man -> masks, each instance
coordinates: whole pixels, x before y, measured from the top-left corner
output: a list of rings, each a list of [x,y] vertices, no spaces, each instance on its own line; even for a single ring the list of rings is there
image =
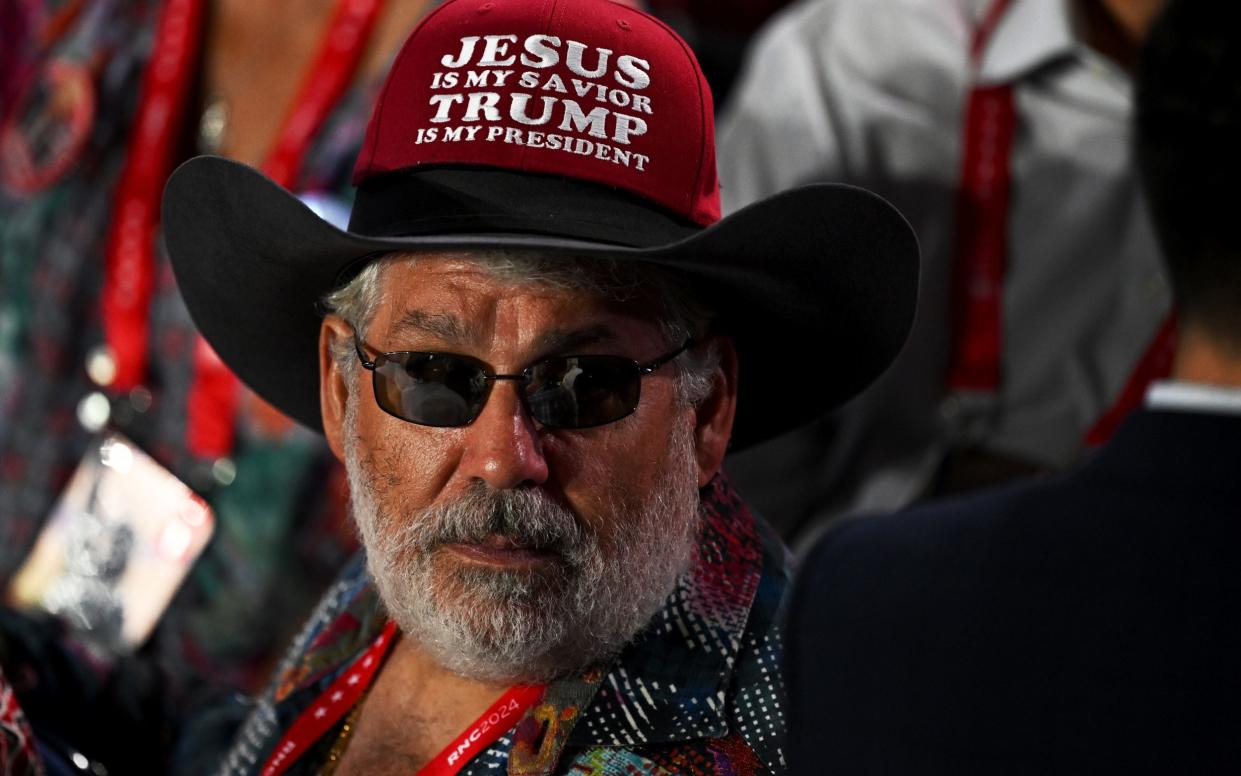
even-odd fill
[[[188,308],[217,353],[261,396],[325,436],[348,468],[354,516],[366,551],[327,595],[238,737],[223,772],[448,773],[600,773],[662,771],[780,772],[783,768],[778,616],[788,573],[779,540],[745,508],[719,470],[727,444],[748,445],[809,420],[857,391],[887,365],[906,335],[916,294],[916,244],[905,221],[889,205],[858,189],[824,185],[784,195],[719,223],[711,98],[683,41],[643,13],[603,0],[481,3],[453,0],[432,14],[407,40],[382,91],[354,176],[359,188],[348,233],[333,229],[253,169],[213,157],[190,161],[173,176],[164,199],[168,245]],[[804,351],[808,341],[835,353],[826,369]]]
[[[1137,411],[1093,460],[1071,474],[886,518],[855,521],[830,535],[810,556],[790,614],[791,764],[800,773],[1236,773],[1241,767],[1241,620],[1241,579],[1235,557],[1241,537],[1241,234],[1236,227],[1234,182],[1241,173],[1241,56],[1232,39],[1240,16],[1235,6],[1174,0],[1152,34],[1137,85],[1136,153],[1177,299],[1181,331],[1173,381],[1156,383]]]
[[[826,423],[739,458],[730,468],[784,535],[806,547],[835,516],[900,509],[918,500],[1068,467],[1111,433],[1117,420],[1139,403],[1149,375],[1167,376],[1170,298],[1129,150],[1133,56],[1163,0],[809,0],[788,9],[760,34],[720,127],[721,186],[726,213],[784,188],[818,180],[847,181],[881,193],[911,219],[923,250],[922,294],[910,343],[883,378]]]

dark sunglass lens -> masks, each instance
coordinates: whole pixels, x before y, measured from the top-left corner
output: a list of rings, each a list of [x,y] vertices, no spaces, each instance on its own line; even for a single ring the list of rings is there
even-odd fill
[[[617,356],[577,356],[549,359],[534,365],[527,372],[530,378],[526,388],[526,402],[533,417],[545,426],[563,428],[582,428],[605,424],[625,417],[637,408],[640,390],[640,377],[637,365],[631,360]]]
[[[375,369],[375,391],[377,400],[383,409],[406,420],[422,425],[446,427],[467,425],[475,419],[481,410],[487,394],[487,377],[480,364],[468,358],[447,354],[421,353],[391,354],[390,359]]]

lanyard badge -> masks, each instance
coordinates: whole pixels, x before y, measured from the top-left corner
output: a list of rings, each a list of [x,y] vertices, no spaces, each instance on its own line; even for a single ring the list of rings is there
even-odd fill
[[[9,596],[19,607],[45,610],[62,618],[92,646],[109,656],[128,654],[145,641],[212,534],[214,520],[210,507],[183,483],[121,435],[109,435],[93,445],[54,508],[31,553],[10,584]]]

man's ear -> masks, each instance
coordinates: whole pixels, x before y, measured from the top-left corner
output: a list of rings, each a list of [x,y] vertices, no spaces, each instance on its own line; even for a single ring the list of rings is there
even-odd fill
[[[719,355],[719,363],[713,375],[713,385],[710,393],[696,408],[696,423],[695,436],[698,471],[698,487],[704,487],[719,471],[731,437],[736,407],[738,366],[736,350],[731,340],[725,337],[714,337],[701,347],[714,347]]]
[[[343,439],[345,415],[349,392],[348,378],[341,370],[334,355],[334,348],[342,346],[353,348],[353,329],[339,316],[327,315],[321,325],[319,344],[319,364],[321,413],[324,431],[329,447],[338,460],[344,461],[344,446]]]

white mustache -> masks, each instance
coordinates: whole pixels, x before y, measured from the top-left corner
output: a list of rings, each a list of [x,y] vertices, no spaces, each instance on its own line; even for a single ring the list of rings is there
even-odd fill
[[[596,538],[571,511],[544,492],[536,489],[493,491],[481,483],[475,483],[460,497],[451,503],[421,510],[417,519],[407,521],[403,531],[403,544],[424,554],[448,544],[462,543],[467,544],[481,543],[494,536],[501,536],[520,548],[555,552],[571,562],[584,562],[586,556],[596,545]]]

